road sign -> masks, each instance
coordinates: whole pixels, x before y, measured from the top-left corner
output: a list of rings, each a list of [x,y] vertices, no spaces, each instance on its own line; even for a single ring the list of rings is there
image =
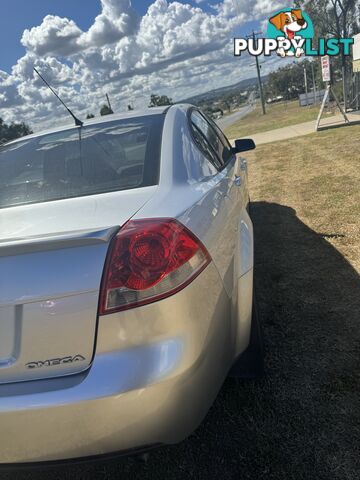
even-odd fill
[[[331,80],[330,61],[330,59],[328,55],[326,56],[321,57],[322,75],[323,82],[330,82]]]
[[[354,38],[353,51],[353,61],[360,60],[360,34],[358,34],[353,37]]]
[[[356,72],[360,72],[360,34],[358,34],[353,37],[354,38],[353,51],[353,71]]]

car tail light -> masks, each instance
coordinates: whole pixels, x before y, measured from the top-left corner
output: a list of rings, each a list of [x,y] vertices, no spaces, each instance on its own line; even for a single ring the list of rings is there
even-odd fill
[[[147,304],[174,294],[189,284],[207,266],[211,259],[203,244],[184,226],[174,219],[152,219],[129,221],[113,240],[108,255],[103,276],[100,298],[100,315],[107,314]]]

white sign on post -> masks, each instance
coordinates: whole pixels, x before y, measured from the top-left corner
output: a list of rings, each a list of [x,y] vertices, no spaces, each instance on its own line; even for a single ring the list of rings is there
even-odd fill
[[[360,34],[358,34],[353,37],[354,38],[353,51],[353,69],[354,73],[356,72],[360,72]]]
[[[353,37],[354,38],[353,51],[353,61],[360,60],[360,34],[358,34]]]
[[[331,93],[334,98],[335,102],[342,114],[346,123],[349,123],[349,120],[338,99],[336,95],[331,86],[331,69],[330,60],[329,56],[322,56],[321,59],[322,75],[323,81],[327,83],[327,86],[320,110],[316,124],[315,130],[318,131],[321,119],[326,103],[329,99]]]
[[[330,82],[331,80],[330,61],[329,55],[321,57],[322,74],[323,82]]]

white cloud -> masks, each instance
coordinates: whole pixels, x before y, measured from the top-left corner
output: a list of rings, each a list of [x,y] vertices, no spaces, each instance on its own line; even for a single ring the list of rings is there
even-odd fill
[[[66,18],[61,18],[57,16],[47,15],[40,26],[34,27],[29,30],[25,30],[22,37],[21,42],[29,52],[33,53],[39,56],[49,55],[50,54],[63,56],[65,57],[72,54],[80,49],[78,42],[82,34],[81,30],[75,23],[75,22]]]
[[[129,0],[101,0],[102,8],[101,14],[96,17],[93,24],[87,32],[83,32],[74,21],[56,16],[51,15],[47,15],[39,26],[24,31],[21,42],[29,51],[40,56],[47,55],[56,55],[64,57],[71,56],[86,48],[95,47],[97,48],[114,43],[122,38],[126,35],[130,35],[134,33],[136,29],[138,20],[136,13],[132,8]]]
[[[79,42],[83,47],[94,46],[99,47],[113,43],[119,40],[125,36],[134,33],[138,22],[137,14],[131,7],[130,0],[101,0],[102,6],[102,13],[96,17],[94,23],[87,32],[83,34],[79,41]]]
[[[265,17],[277,10],[285,7],[289,4],[294,3],[289,0],[239,0],[222,0],[224,1],[218,4],[213,7],[222,15],[229,18],[238,17],[242,19],[251,20],[258,19],[262,17]]]
[[[61,119],[67,122],[66,112],[33,71],[35,65],[59,92],[79,116],[91,111],[97,114],[107,92],[111,95],[113,106],[118,110],[124,108],[130,100],[134,100],[138,107],[147,103],[150,94],[154,92],[165,93],[177,100],[253,76],[252,60],[248,57],[234,58],[232,51],[232,34],[234,27],[252,20],[263,21],[271,13],[285,4],[276,0],[224,0],[213,7],[210,14],[202,9],[203,0],[196,0],[197,6],[176,1],[154,0],[143,17],[139,18],[133,9],[130,0],[101,0],[102,9],[87,32],[82,31],[73,20],[51,15],[46,16],[40,25],[24,31],[21,41],[27,52],[14,66],[10,75],[0,71],[0,105],[4,119],[27,121],[37,128]]]

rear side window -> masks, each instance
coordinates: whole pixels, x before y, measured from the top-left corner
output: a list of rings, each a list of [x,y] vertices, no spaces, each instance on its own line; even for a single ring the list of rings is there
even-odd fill
[[[75,197],[143,187],[157,184],[159,176],[161,136],[164,119],[164,115],[151,115],[143,117],[113,121],[81,128],[77,128],[24,140],[0,147],[0,208],[33,203],[38,203]]]
[[[203,117],[197,112],[193,111],[191,114],[191,127],[193,134],[194,139],[196,143],[200,149],[205,154],[208,159],[217,169],[221,169],[222,165],[213,148],[212,148],[207,136],[209,127],[207,123]]]
[[[213,163],[215,162],[215,166],[220,169],[224,167],[230,159],[232,157],[231,148],[225,137],[217,126],[211,123],[198,111],[194,110],[191,114],[191,124],[195,139],[200,147],[204,150],[203,145],[200,145],[201,141],[197,139],[197,136],[203,137],[202,141],[205,141],[208,147],[211,150],[210,155],[208,151],[204,152]]]
[[[225,148],[225,158],[229,159],[232,155],[231,148],[232,148],[228,140],[225,135],[219,127],[214,121],[210,119],[204,114],[204,116],[212,126],[213,127]]]

